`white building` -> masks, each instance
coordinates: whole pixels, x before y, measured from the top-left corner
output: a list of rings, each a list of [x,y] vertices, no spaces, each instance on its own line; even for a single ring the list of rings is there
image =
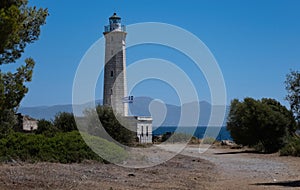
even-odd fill
[[[136,116],[137,122],[137,137],[140,143],[152,143],[152,117],[138,116],[137,118]]]

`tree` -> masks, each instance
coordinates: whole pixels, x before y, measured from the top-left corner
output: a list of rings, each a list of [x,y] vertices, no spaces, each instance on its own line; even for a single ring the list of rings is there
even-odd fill
[[[268,152],[273,152],[278,151],[282,147],[284,143],[284,139],[289,129],[295,125],[295,122],[292,115],[292,112],[288,110],[277,101],[273,99],[269,99],[255,100],[251,98],[245,98],[243,103],[236,99],[232,100],[228,118],[227,127],[233,139],[237,144],[241,144],[246,146],[255,147],[259,147],[261,151]]]
[[[95,113],[91,110],[86,110],[85,113],[86,118],[88,118],[88,133],[92,135],[98,136],[103,138],[108,139],[106,135],[104,135],[104,133],[103,128],[109,135],[111,137],[115,140],[122,144],[129,145],[131,145],[134,141],[135,143],[135,132],[132,131],[122,125],[124,123],[127,127],[126,123],[126,119],[118,116],[115,116],[113,111],[112,108],[98,105],[96,108],[97,112],[98,113]],[[101,125],[104,127],[102,128],[97,121],[97,117],[99,122],[100,119]],[[121,119],[123,121],[118,121]]]
[[[288,74],[287,74],[285,83],[286,85],[286,89],[288,93],[287,97],[285,98],[289,101],[291,109],[293,112],[298,124],[300,123],[300,72],[298,71],[292,71]]]
[[[32,7],[28,6],[28,0],[1,0],[0,7],[0,65],[15,63],[22,55],[27,45],[37,40],[40,34],[40,27],[45,24],[45,21],[48,14],[47,9]],[[14,72],[0,70],[0,127],[5,130],[8,126],[12,127],[14,125],[15,121],[14,115],[18,108],[21,101],[29,89],[24,85],[31,81],[33,69],[35,64],[34,60],[31,58],[27,58],[24,65],[19,66]]]
[[[73,113],[61,112],[56,115],[53,123],[55,127],[59,130],[63,132],[70,132],[78,129],[77,128],[77,127]]]
[[[280,113],[284,116],[285,119],[287,119],[288,126],[288,130],[289,134],[294,134],[297,125],[295,119],[293,115],[293,112],[289,110],[284,106],[282,105],[277,101],[273,99],[268,98],[264,98],[260,101],[264,104],[268,105],[272,110],[273,111]]]
[[[53,124],[53,123],[47,120],[43,119],[40,119],[38,123],[38,127],[36,131],[34,132],[37,134],[43,134],[48,137],[53,137],[58,131],[58,130]]]

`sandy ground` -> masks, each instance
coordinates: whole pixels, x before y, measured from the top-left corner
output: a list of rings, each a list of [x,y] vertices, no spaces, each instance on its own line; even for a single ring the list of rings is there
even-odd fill
[[[0,190],[13,189],[17,190],[22,189],[93,189],[107,190],[126,189],[130,190],[141,189],[172,189],[176,190],[195,189],[278,189],[300,189],[300,158],[286,157],[279,157],[278,154],[267,154],[269,155],[251,153],[244,150],[237,150],[218,148],[212,148],[202,154],[199,154],[199,148],[195,145],[190,145],[181,153],[184,155],[178,155],[168,161],[156,166],[142,169],[125,168],[111,164],[101,164],[94,162],[86,162],[78,164],[35,163],[37,164],[21,163],[0,164]],[[171,150],[178,145],[169,145],[166,149]],[[165,151],[157,152],[161,155],[165,154]]]
[[[203,154],[200,154],[199,158],[206,160],[213,164],[218,173],[216,181],[210,186],[210,189],[288,189],[286,188],[295,189],[300,189],[300,158],[290,157],[280,157],[278,153],[272,154],[260,154],[254,153],[248,150],[239,150],[215,148],[211,148]],[[199,148],[194,146],[190,146],[184,150],[183,154],[192,156],[199,155]]]

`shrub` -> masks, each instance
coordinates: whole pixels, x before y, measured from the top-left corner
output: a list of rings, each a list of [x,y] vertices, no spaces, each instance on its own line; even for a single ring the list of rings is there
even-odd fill
[[[88,121],[87,120],[88,129],[88,133],[97,136],[107,139],[109,139],[107,135],[104,134],[106,133],[112,138],[116,141],[122,144],[127,145],[132,145],[135,141],[135,136],[136,138],[135,132],[132,131],[128,129],[122,125],[126,122],[124,118],[118,116],[118,118],[114,115],[112,108],[108,107],[100,106],[98,105],[96,109],[98,113],[94,113],[96,112],[92,110],[85,110],[85,115]],[[122,124],[117,120],[119,119],[123,119]],[[100,119],[101,123],[100,125],[99,121]],[[102,124],[103,128],[100,126]],[[105,129],[105,131],[102,130]]]
[[[167,132],[163,134],[162,137],[161,141],[164,142],[168,140],[172,135],[174,133],[170,132]]]
[[[48,137],[52,137],[58,132],[59,132],[58,128],[55,127],[52,122],[48,121],[49,120],[41,119],[43,120],[39,120],[38,125],[38,129],[34,132],[37,134],[43,134]]]
[[[8,160],[12,158],[17,160],[26,161],[44,161],[66,163],[81,162],[84,160],[96,160],[101,162],[105,161],[89,148],[77,130],[72,132],[62,133],[58,133],[51,137],[47,137],[42,134],[34,134],[14,133],[10,134],[7,138],[0,139],[0,160]],[[107,155],[107,158],[112,158],[118,157],[118,160],[119,161],[126,158],[126,152],[121,148],[109,142],[98,137],[94,137],[87,135],[84,136],[92,141],[100,147],[97,153],[101,152],[101,155]],[[123,157],[119,157],[119,155],[123,155]]]
[[[196,138],[192,136],[194,135],[192,135],[184,133],[176,133],[166,132],[166,133],[162,135],[162,142],[166,141],[174,143],[178,143],[183,142],[181,143],[186,143],[190,142],[193,138]]]
[[[59,129],[60,131],[65,132],[70,132],[74,130],[77,130],[77,128],[75,120],[73,113],[61,112],[56,115],[53,123],[55,127]]]
[[[284,138],[288,133],[289,129],[294,127],[295,123],[292,112],[288,110],[277,101],[272,99],[255,100],[251,98],[245,98],[243,102],[240,102],[236,99],[232,101],[228,118],[227,127],[234,141],[238,144],[253,147],[260,147],[261,151],[268,152],[276,152],[283,146],[284,142]]]
[[[203,139],[202,138],[202,143],[205,144],[212,144],[217,140],[215,138],[211,137],[207,137]]]
[[[17,119],[16,115],[15,117],[15,112],[11,109],[5,109],[0,112],[0,138],[5,137],[11,133],[12,131],[13,133],[13,127],[17,125],[18,124]],[[0,108],[2,105],[1,103]],[[1,107],[0,109],[1,111]]]
[[[283,156],[295,156],[300,157],[300,138],[298,137],[291,137],[288,139],[288,143],[280,150],[280,155]]]

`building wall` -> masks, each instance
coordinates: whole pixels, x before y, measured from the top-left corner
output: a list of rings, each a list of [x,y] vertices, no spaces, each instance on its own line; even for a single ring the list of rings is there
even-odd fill
[[[23,119],[22,128],[23,126],[23,131],[30,131],[37,130],[38,128],[38,121],[33,119],[28,118],[24,116]]]
[[[138,121],[137,126],[137,137],[139,138],[139,142],[142,143],[152,143],[152,120],[151,122],[147,121]]]
[[[105,43],[106,41],[105,49],[105,58],[104,81],[104,87],[103,104],[107,106],[111,106],[114,110],[116,112],[124,116],[128,116],[128,107],[127,103],[123,103],[123,98],[127,96],[126,68],[126,60],[125,43],[126,33],[121,31],[113,31],[105,34]]]
[[[139,143],[152,143],[152,117],[133,116],[129,116],[124,119],[126,119],[126,123],[129,125],[129,129],[133,131],[136,131],[136,135],[139,141]]]

